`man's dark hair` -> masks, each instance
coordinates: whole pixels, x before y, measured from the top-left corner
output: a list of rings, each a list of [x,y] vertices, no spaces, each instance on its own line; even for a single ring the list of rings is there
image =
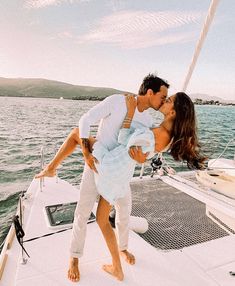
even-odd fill
[[[169,88],[169,84],[165,81],[162,79],[158,77],[153,74],[148,74],[143,80],[143,81],[139,89],[138,95],[144,95],[146,94],[148,89],[152,89],[154,93],[159,92],[161,86],[167,86],[165,87]]]

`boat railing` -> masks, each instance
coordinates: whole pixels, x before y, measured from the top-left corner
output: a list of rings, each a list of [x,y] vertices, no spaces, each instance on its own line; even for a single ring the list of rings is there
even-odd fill
[[[44,148],[42,145],[41,150],[41,154],[40,167],[42,171],[44,167],[44,159],[45,161],[44,154]],[[40,180],[40,191],[42,191],[44,184],[44,177],[41,177]]]
[[[7,251],[10,249],[15,236],[15,229],[13,225],[14,224],[12,224],[5,240],[3,246],[0,256],[0,280],[1,280],[6,264],[8,257]]]
[[[0,282],[7,262],[8,256],[7,251],[11,248],[13,241],[16,236],[16,233],[14,223],[12,223],[7,235],[3,243],[3,247],[0,254]],[[22,196],[20,196],[17,208],[16,215],[17,216],[19,216],[21,225],[23,224],[23,210],[24,210],[22,202]],[[27,263],[27,259],[24,257],[24,253],[22,250],[21,255],[21,262],[22,264],[26,264]],[[21,242],[23,245],[23,239],[22,237]]]
[[[41,147],[40,158],[40,167],[41,171],[44,169],[45,165],[45,150],[44,146]],[[40,177],[40,191],[42,191],[45,186],[45,181],[43,176],[41,179]],[[58,143],[56,143],[54,149],[54,154],[56,154],[58,150]],[[58,184],[58,173],[56,169],[56,181]]]

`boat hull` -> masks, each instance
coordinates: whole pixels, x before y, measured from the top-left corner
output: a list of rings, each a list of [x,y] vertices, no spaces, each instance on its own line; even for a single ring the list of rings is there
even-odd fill
[[[203,171],[199,171],[196,173],[196,177],[198,181],[207,187],[208,187],[212,190],[231,198],[235,199],[235,176],[232,176],[223,171],[217,170],[207,170]]]

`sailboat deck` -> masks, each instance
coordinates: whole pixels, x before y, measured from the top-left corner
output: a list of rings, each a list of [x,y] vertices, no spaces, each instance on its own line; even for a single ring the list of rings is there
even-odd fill
[[[235,236],[221,233],[222,238],[216,239],[210,233],[212,240],[176,250],[161,250],[154,247],[141,238],[138,234],[131,231],[130,236],[130,251],[136,255],[136,264],[131,266],[124,262],[122,263],[125,276],[124,280],[121,284],[130,286],[157,285],[164,286],[185,285],[234,285],[235,277],[230,275],[228,271],[235,271],[235,254],[233,250],[235,243]],[[21,250],[15,238],[11,249],[7,251],[8,257],[0,286],[33,286],[41,285],[50,286],[77,285],[67,280],[67,271],[69,256],[68,252],[71,230],[66,231],[25,243],[25,247],[30,255],[27,264],[21,264]],[[55,179],[46,179],[45,186],[41,192],[37,181],[33,181],[28,192],[30,197],[24,202],[26,219],[24,225],[26,236],[25,240],[34,237],[43,235],[54,231],[48,228],[45,217],[44,210],[46,205],[76,201],[79,195],[78,190],[66,182],[61,180],[56,183]],[[81,280],[78,285],[85,286],[105,286],[120,285],[121,283],[100,269],[103,264],[112,262],[97,223],[95,222],[88,225],[87,235],[84,254],[80,261]],[[134,204],[138,201],[151,211],[144,199],[147,194],[143,195],[144,188],[150,186],[150,202],[154,196],[157,211],[161,212],[160,206],[169,201],[167,192],[173,192],[178,199],[178,204],[188,209],[189,199],[187,194],[187,201],[183,201],[184,197],[179,190],[165,188],[165,184],[159,185],[160,181],[148,178],[132,183]],[[168,225],[166,221],[181,211],[177,209],[173,212],[167,212],[164,219],[154,218],[155,223],[166,224],[168,231],[172,227]],[[172,232],[155,234],[162,238],[171,241]],[[172,224],[173,229],[181,232],[179,227],[175,228]],[[156,194],[161,194],[161,200]],[[137,193],[142,196],[137,197]],[[135,205],[133,208],[135,213]]]

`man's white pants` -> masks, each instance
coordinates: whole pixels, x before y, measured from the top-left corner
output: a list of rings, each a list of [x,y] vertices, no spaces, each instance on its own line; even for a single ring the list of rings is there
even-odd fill
[[[97,189],[95,184],[94,173],[87,165],[85,165],[80,186],[80,196],[74,215],[74,219],[72,233],[71,244],[70,251],[71,257],[81,257],[83,254],[84,245],[86,236],[87,222],[97,197],[98,193]],[[131,209],[131,193],[130,190],[125,197],[118,200],[115,205],[116,212],[116,216],[115,221],[117,233],[117,241],[119,246],[119,250],[125,250],[128,248],[129,228],[129,224]]]

